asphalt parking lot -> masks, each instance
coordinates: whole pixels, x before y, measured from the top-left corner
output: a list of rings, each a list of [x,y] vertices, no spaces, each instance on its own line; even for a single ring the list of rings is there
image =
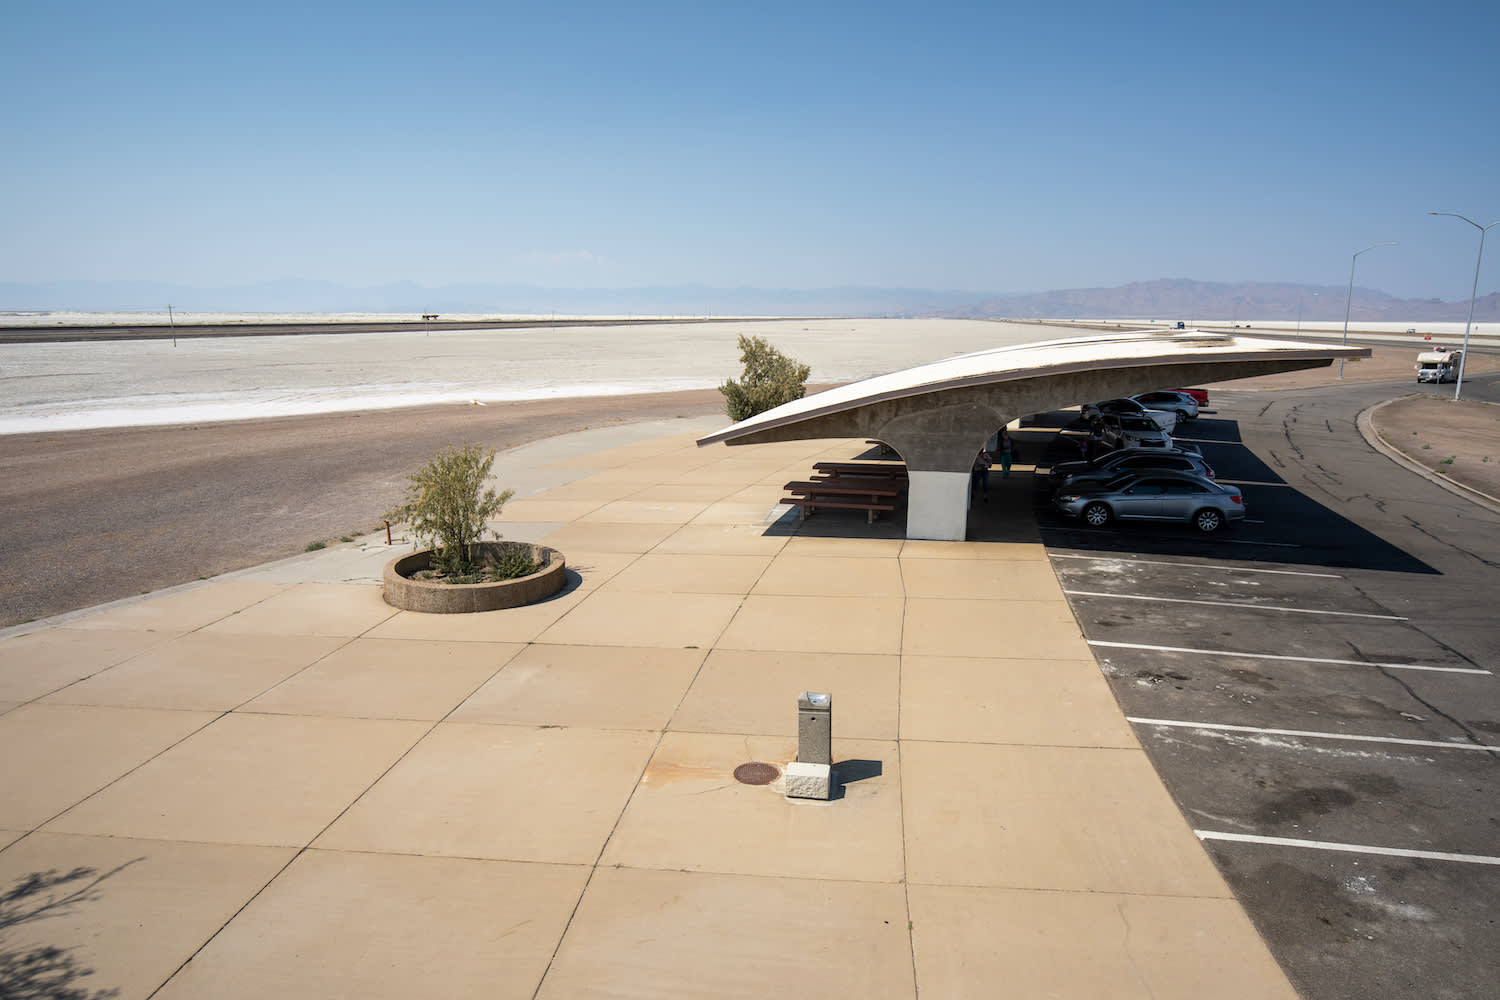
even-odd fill
[[[1114,525],[1095,531],[1052,513],[1040,488],[1036,513],[1056,571],[1123,709],[1169,788],[1299,989],[1307,998],[1468,998],[1496,995],[1494,956],[1500,953],[1500,677],[1500,639],[1491,599],[1500,583],[1500,518],[1398,468],[1363,442],[1354,421],[1361,409],[1409,390],[1404,384],[1261,392],[1215,391],[1207,413],[1177,435],[1198,442],[1221,480],[1244,488],[1247,523],[1210,537],[1176,525]],[[1052,454],[1067,457],[1073,446],[1060,435]]]

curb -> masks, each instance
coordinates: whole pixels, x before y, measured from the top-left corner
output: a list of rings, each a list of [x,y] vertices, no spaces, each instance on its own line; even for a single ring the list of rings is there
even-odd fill
[[[1414,397],[1416,393],[1374,404],[1359,414],[1356,423],[1362,436],[1370,446],[1404,468],[1456,495],[1468,500],[1496,514],[1500,514],[1500,499],[1446,477],[1434,473],[1385,442],[1374,427],[1373,418],[1376,412],[1389,404]]]

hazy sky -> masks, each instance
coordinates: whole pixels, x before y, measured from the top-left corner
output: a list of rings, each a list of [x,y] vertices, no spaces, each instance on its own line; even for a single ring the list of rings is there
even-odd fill
[[[1468,299],[1479,232],[1426,210],[1457,211],[1485,224],[1500,219],[1500,9],[1495,0],[1335,3],[831,3],[825,2],[535,3],[76,2],[7,4],[0,78],[0,280],[141,279],[219,286],[298,276],[363,286],[405,279],[428,285],[473,281],[571,286],[682,284],[808,288],[843,284],[1005,292],[1113,285],[1156,277],[1345,284],[1353,252],[1375,241],[1401,241],[1359,257],[1357,284],[1404,296]],[[1480,293],[1500,287],[1500,226],[1490,237]]]

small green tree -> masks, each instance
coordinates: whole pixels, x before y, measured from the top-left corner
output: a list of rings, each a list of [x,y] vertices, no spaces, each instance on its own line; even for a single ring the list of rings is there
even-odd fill
[[[719,389],[726,398],[726,411],[731,420],[740,421],[805,395],[805,384],[811,372],[810,367],[782,354],[761,337],[741,335],[738,340],[744,370],[741,381],[727,380]]]
[[[433,548],[432,567],[443,573],[460,575],[474,572],[486,521],[495,516],[513,495],[512,489],[497,494],[494,488],[485,488],[495,456],[493,448],[485,455],[477,445],[467,444],[451,450],[441,450],[419,471],[410,475],[405,502],[387,515],[391,521],[408,521],[415,535]]]

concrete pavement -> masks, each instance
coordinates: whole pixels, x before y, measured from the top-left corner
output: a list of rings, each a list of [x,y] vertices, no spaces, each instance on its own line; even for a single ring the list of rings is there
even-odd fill
[[[703,422],[679,421],[558,438],[499,456],[496,478],[518,490],[500,525],[509,539],[542,540],[562,550],[576,576],[562,595],[535,607],[438,617],[394,610],[380,599],[379,567],[410,545],[374,537],[272,565],[0,633],[0,749],[9,765],[0,795],[0,881],[83,865],[111,875],[65,913],[9,928],[3,948],[61,945],[96,973],[75,985],[135,997],[512,997],[809,996],[1292,997],[1296,996],[1153,771],[1082,639],[1031,522],[1029,466],[992,483],[990,503],[972,512],[971,542],[905,542],[896,522],[822,513],[802,523],[777,504],[783,482],[863,449],[849,440],[696,449]],[[830,691],[841,796],[831,802],[788,802],[780,786],[737,783],[738,764],[793,760],[799,691]]]

